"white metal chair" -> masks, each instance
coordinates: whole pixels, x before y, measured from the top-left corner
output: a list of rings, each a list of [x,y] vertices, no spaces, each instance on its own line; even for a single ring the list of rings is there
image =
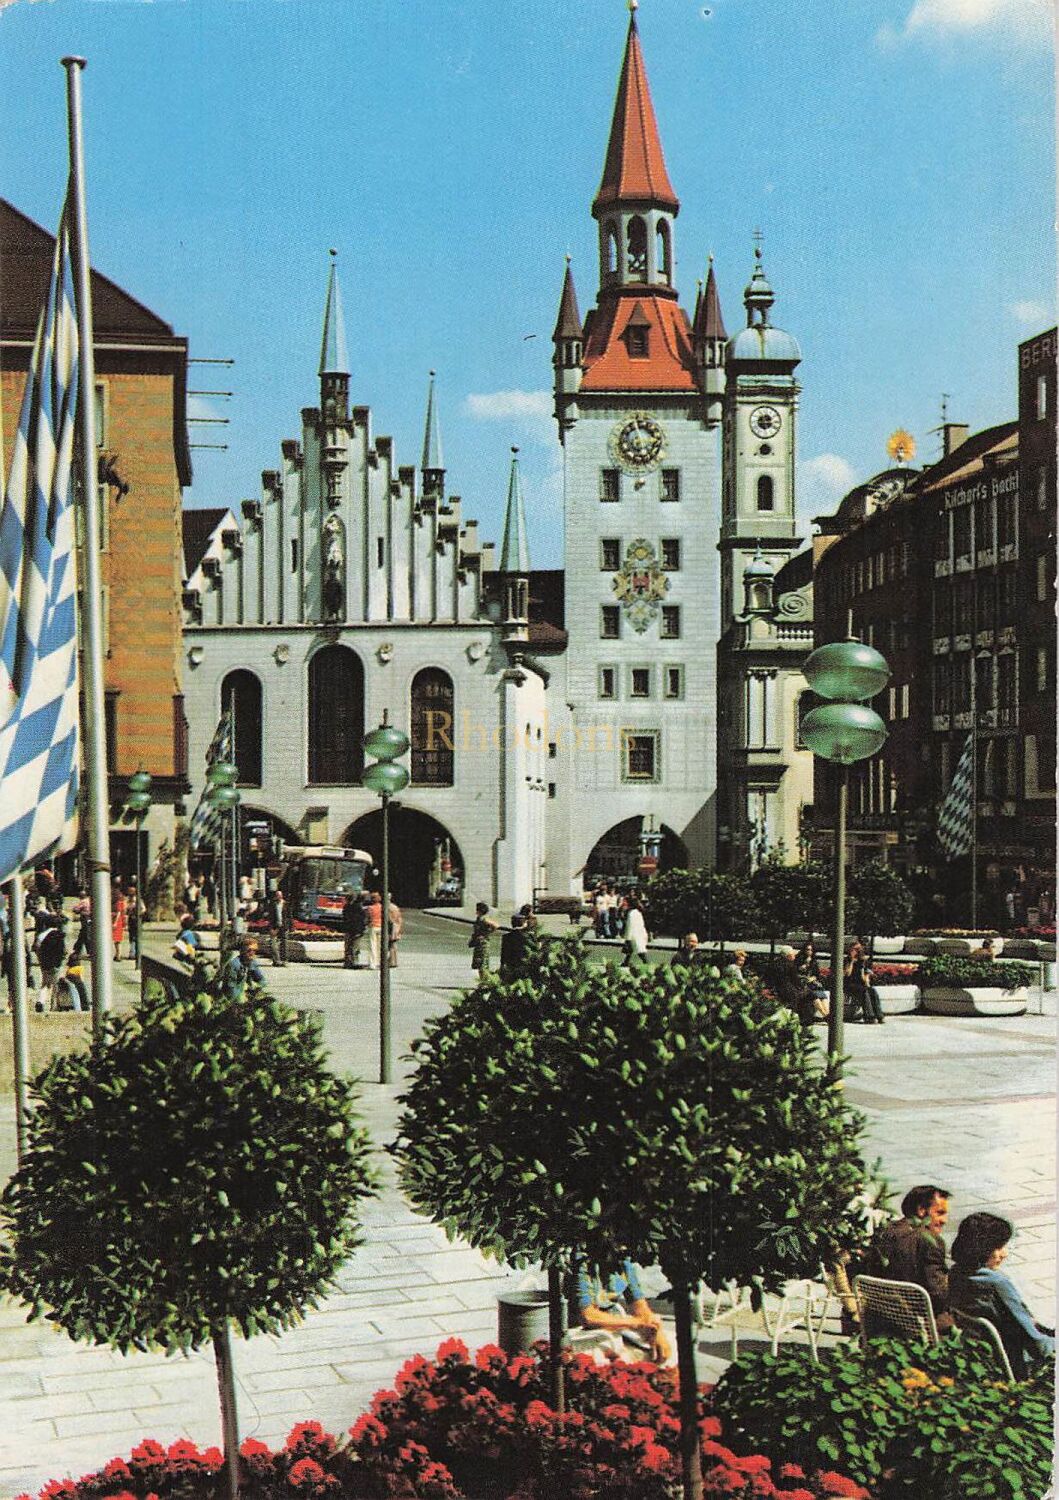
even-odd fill
[[[826,1282],[804,1278],[788,1282],[779,1296],[762,1291],[759,1307],[753,1306],[753,1287],[730,1282],[717,1292],[700,1284],[693,1306],[693,1319],[700,1332],[727,1327],[730,1332],[732,1360],[738,1357],[740,1332],[763,1331],[770,1341],[772,1353],[776,1354],[781,1339],[787,1334],[801,1331],[806,1333],[813,1362],[817,1362],[819,1339],[833,1300],[832,1294]]]
[[[953,1309],[953,1315],[957,1325],[960,1329],[968,1329],[990,1347],[1006,1379],[1010,1382],[1014,1382],[1015,1378],[1010,1362],[998,1329],[990,1320]]]
[[[939,1336],[930,1297],[923,1287],[914,1283],[890,1280],[866,1275],[854,1277],[853,1288],[859,1311],[862,1344],[866,1347],[870,1338],[883,1336],[904,1337],[930,1345],[938,1344]]]

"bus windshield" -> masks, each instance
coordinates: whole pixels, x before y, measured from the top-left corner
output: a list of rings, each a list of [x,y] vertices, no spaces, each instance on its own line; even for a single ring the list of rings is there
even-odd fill
[[[347,860],[324,857],[308,857],[300,865],[300,882],[303,889],[330,894],[344,894],[360,892],[364,887],[365,866],[362,861],[354,859]]]

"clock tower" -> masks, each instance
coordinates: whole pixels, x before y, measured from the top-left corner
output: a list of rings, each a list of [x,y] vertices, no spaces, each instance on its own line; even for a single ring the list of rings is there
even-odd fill
[[[622,872],[612,852],[652,829],[663,829],[662,862],[712,863],[714,848],[716,650],[720,620],[717,559],[719,442],[726,340],[712,267],[692,321],[679,302],[675,226],[680,205],[667,172],[638,33],[635,0],[631,17],[601,181],[592,206],[598,242],[598,288],[595,303],[582,321],[568,263],[554,335],[555,405],[564,465],[566,672],[570,714],[571,870],[594,876]]]
[[[723,432],[722,516],[719,546],[722,554],[721,616],[724,627],[744,611],[743,573],[757,554],[776,571],[802,545],[795,533],[795,422],[799,390],[793,371],[802,358],[795,339],[769,322],[775,295],[765,277],[759,245],[755,250],[753,273],[743,295],[748,323],[727,345]]]

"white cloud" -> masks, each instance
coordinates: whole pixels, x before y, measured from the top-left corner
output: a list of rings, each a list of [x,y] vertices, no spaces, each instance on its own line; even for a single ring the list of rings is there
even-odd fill
[[[877,41],[884,45],[893,45],[898,41],[918,36],[941,35],[968,35],[987,32],[1004,34],[1017,41],[1048,41],[1052,33],[1052,8],[1050,0],[916,0],[904,22],[896,27],[886,24],[877,34]]]
[[[516,389],[468,395],[466,402],[468,413],[476,420],[530,422],[543,419],[551,423],[553,397],[551,392],[546,390],[528,391]]]
[[[823,453],[799,462],[797,474],[797,508],[800,516],[807,521],[814,516],[833,512],[841,500],[857,481],[857,475],[851,464],[838,454]]]
[[[1014,319],[1024,327],[1047,324],[1052,318],[1051,310],[1047,304],[1041,301],[1021,300],[1011,304],[1009,309]]]

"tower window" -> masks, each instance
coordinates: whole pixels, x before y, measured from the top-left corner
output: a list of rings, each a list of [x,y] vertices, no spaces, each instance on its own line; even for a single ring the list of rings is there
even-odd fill
[[[663,671],[663,696],[669,700],[678,700],[684,697],[684,683],[683,668],[679,666],[666,666]]]
[[[664,571],[678,571],[681,566],[681,544],[679,539],[673,538],[663,538],[661,542],[661,564]]]
[[[656,258],[658,275],[660,279],[667,283],[671,280],[670,231],[668,222],[664,219],[658,222],[656,233]]]
[[[600,666],[598,676],[598,696],[602,699],[616,699],[616,669],[612,666]]]
[[[631,325],[626,328],[625,339],[628,354],[630,358],[647,358],[649,353],[648,328],[644,325]]]
[[[771,475],[761,475],[757,481],[757,511],[768,512],[774,510],[774,482]]]
[[[627,260],[629,280],[645,281],[647,274],[647,235],[645,221],[638,214],[629,219],[627,231]]]
[[[620,610],[618,605],[603,605],[600,611],[600,634],[602,639],[618,639],[620,635]]]
[[[681,497],[680,490],[680,470],[673,468],[663,468],[661,472],[661,500],[665,502],[679,502]]]
[[[659,741],[659,731],[636,731],[624,730],[621,735],[623,756],[622,779],[628,781],[658,781]]]
[[[600,498],[601,502],[616,503],[620,498],[620,479],[619,470],[615,468],[605,468],[600,470]]]
[[[630,696],[634,698],[646,698],[650,696],[650,667],[633,667],[630,674]]]
[[[606,231],[606,270],[608,275],[616,274],[618,267],[618,239],[616,227],[613,223],[608,223]]]
[[[1036,420],[1044,420],[1048,414],[1048,389],[1047,378],[1044,374],[1037,376],[1036,395]]]
[[[603,538],[600,543],[600,567],[602,571],[616,572],[620,567],[620,539],[614,538]]]
[[[681,635],[681,611],[679,605],[662,606],[661,617],[661,628],[660,633],[662,639],[679,639]]]

